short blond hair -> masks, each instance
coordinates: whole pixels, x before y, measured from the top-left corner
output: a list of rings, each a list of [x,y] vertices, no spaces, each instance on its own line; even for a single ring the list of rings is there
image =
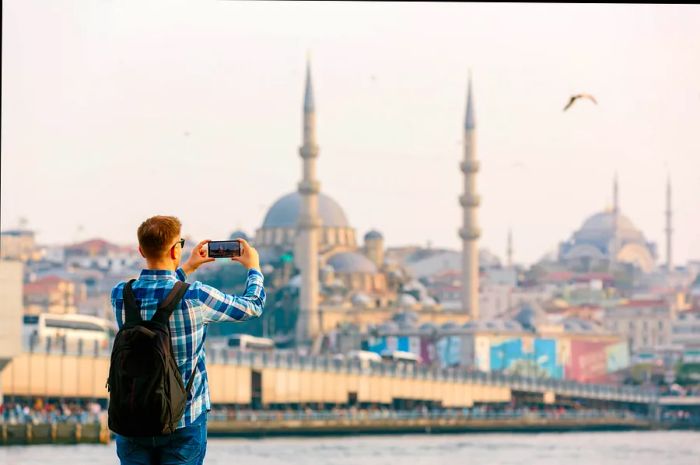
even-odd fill
[[[154,259],[161,258],[169,249],[174,241],[180,236],[181,228],[181,222],[177,217],[171,216],[154,216],[144,221],[139,227],[137,233],[139,245],[145,257]]]

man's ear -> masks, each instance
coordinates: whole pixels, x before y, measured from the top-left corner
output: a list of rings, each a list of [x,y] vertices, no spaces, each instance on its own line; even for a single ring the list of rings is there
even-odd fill
[[[177,248],[175,247],[171,247],[169,251],[170,258],[173,260],[175,260],[177,259],[177,255],[175,249]]]
[[[141,246],[139,246],[138,249],[140,254],[144,259],[146,258],[141,248]]]

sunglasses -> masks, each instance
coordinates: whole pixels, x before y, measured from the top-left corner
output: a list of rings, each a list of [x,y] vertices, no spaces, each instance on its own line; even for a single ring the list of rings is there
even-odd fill
[[[186,239],[182,238],[174,244],[173,245],[171,248],[172,248],[179,243],[181,248],[184,248],[185,240]]]

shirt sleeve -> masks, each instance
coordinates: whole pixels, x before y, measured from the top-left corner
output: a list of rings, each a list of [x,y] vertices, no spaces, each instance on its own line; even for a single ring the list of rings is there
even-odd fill
[[[115,320],[118,326],[118,329],[121,329],[123,325],[123,321],[124,317],[123,312],[123,288],[125,284],[124,282],[121,282],[112,289],[111,296],[111,302],[115,317]]]
[[[192,286],[198,293],[198,299],[202,304],[202,314],[204,323],[214,322],[243,321],[261,316],[263,311],[266,298],[264,287],[264,278],[261,272],[250,268],[247,275],[245,292],[241,295],[234,295],[226,294],[210,286],[197,281]]]

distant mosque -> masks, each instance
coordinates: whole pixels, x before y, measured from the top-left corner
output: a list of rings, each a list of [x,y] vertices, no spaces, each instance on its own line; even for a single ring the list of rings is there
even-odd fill
[[[648,273],[654,269],[657,258],[657,249],[656,244],[647,240],[642,232],[634,226],[631,220],[620,211],[618,199],[618,185],[616,176],[614,181],[612,209],[597,213],[586,219],[580,229],[573,233],[572,237],[559,245],[558,261],[573,270],[582,271],[589,271],[599,269],[610,269],[619,264],[628,265]]]

